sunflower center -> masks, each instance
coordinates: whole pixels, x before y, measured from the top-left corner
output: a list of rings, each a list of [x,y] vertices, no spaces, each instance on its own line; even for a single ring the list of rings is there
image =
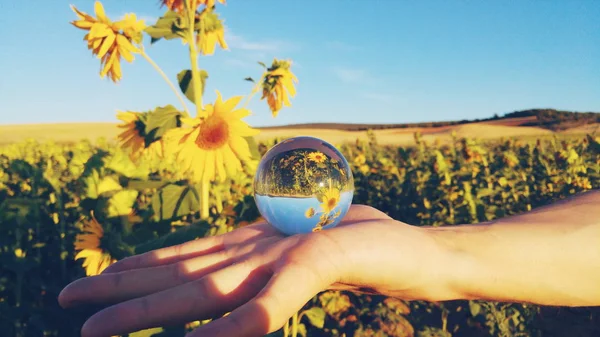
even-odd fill
[[[329,198],[327,202],[328,209],[332,210],[337,204],[338,203],[337,198],[333,197],[334,198]]]
[[[204,150],[213,150],[221,147],[228,141],[229,137],[229,127],[226,121],[219,117],[208,117],[200,126],[200,131],[198,136],[196,142],[199,147]]]

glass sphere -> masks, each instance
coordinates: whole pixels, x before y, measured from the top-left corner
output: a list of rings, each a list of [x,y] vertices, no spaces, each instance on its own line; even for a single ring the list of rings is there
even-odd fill
[[[337,226],[350,208],[354,192],[354,182],[352,172],[346,159],[335,147],[321,139],[310,137],[294,137],[278,143],[265,154],[258,166],[254,180],[254,198],[259,211],[266,221],[286,235],[290,235],[314,232]]]

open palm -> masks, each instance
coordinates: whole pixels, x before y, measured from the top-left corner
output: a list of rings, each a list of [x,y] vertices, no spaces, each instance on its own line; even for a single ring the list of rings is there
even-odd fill
[[[216,320],[195,330],[190,336],[261,336],[277,330],[308,301],[320,292],[329,289],[339,289],[410,297],[411,291],[421,286],[416,275],[419,268],[416,252],[427,246],[427,238],[416,227],[405,225],[391,219],[383,213],[369,206],[353,205],[339,227],[319,232],[285,237],[267,223],[257,223],[219,236],[209,237],[127,258],[107,268],[101,275],[80,279],[67,286],[59,296],[59,302],[64,307],[71,307],[76,304],[113,304],[94,315],[86,322],[82,330],[82,337],[111,336],[159,326],[165,326],[212,318]],[[403,268],[414,281],[398,283],[397,272],[389,268],[391,260],[398,260],[399,256],[390,256],[391,246],[404,245],[405,256]]]

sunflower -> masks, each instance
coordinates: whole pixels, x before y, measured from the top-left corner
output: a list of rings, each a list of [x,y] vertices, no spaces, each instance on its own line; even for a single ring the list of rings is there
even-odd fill
[[[273,117],[276,117],[283,106],[291,107],[288,95],[294,98],[296,91],[293,82],[299,82],[295,75],[291,71],[291,61],[279,61],[275,59],[271,67],[265,72],[263,83],[262,82],[263,94],[260,100],[267,98],[267,102],[272,112]]]
[[[217,42],[221,48],[227,50],[228,46],[224,37],[224,27],[223,22],[219,19],[218,15],[211,11],[204,11],[200,16],[204,24],[204,29],[196,36],[199,51],[204,55],[213,55],[214,53]]]
[[[318,151],[317,151],[309,154],[308,155],[308,159],[316,163],[321,163],[325,162],[327,158],[322,152]]]
[[[258,134],[258,130],[252,128],[240,119],[249,115],[250,111],[246,109],[234,109],[243,97],[239,96],[223,101],[220,92],[217,90],[217,98],[214,105],[208,103],[205,108],[208,117],[203,118],[183,119],[183,123],[192,125],[192,129],[175,128],[168,131],[165,136],[169,151],[173,151],[182,170],[190,173],[195,181],[213,181],[218,176],[222,182],[228,176],[234,176],[243,169],[241,161],[251,160],[250,148],[244,137],[249,137]]]
[[[311,207],[305,211],[305,216],[306,218],[310,218],[314,216],[315,214],[316,213],[314,208],[312,207]]]
[[[137,162],[142,156],[151,157],[163,157],[164,147],[164,143],[162,139],[155,141],[148,145],[146,144],[145,121],[146,113],[129,112],[119,112],[116,117],[124,123],[117,126],[120,128],[126,129],[117,136],[122,148],[129,151],[131,160]]]
[[[83,266],[85,268],[87,277],[99,274],[110,265],[116,261],[100,247],[100,242],[104,234],[102,227],[94,217],[92,219],[85,222],[83,226],[83,233],[77,235],[74,246],[76,251],[79,251],[75,257],[75,261],[82,258],[85,259]]]
[[[162,6],[166,6],[172,11],[180,13],[184,12],[185,6],[185,0],[161,0]],[[208,8],[211,8],[215,6],[216,1],[222,4],[225,4],[226,0],[192,0],[191,5],[192,8],[197,9],[199,5],[204,5]]]
[[[322,208],[324,214],[327,214],[334,210],[335,208],[338,204],[340,200],[340,190],[330,185],[329,189],[325,192],[322,198],[321,208]]]
[[[87,41],[88,49],[92,49],[92,54],[97,56],[101,61],[102,68],[100,72],[101,79],[107,76],[115,83],[119,81],[122,77],[121,64],[120,65],[121,57],[131,63],[134,59],[133,53],[140,53],[139,49],[131,42],[140,43],[142,38],[142,32],[145,27],[144,20],[137,20],[135,13],[127,14],[122,21],[113,22],[106,16],[103,5],[97,0],[94,7],[97,19],[79,10],[74,6],[71,6],[72,10],[77,14],[78,20],[70,22],[76,27],[90,32],[83,37]]]

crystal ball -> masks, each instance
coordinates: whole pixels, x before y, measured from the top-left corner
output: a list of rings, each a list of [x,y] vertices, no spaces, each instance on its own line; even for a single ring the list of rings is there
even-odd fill
[[[291,235],[315,232],[337,226],[347,213],[351,205],[354,192],[354,182],[351,169],[343,155],[333,146],[327,142],[318,138],[301,136],[287,139],[277,144],[267,151],[259,163],[253,183],[254,191],[254,197],[258,210],[265,220],[285,235]]]

